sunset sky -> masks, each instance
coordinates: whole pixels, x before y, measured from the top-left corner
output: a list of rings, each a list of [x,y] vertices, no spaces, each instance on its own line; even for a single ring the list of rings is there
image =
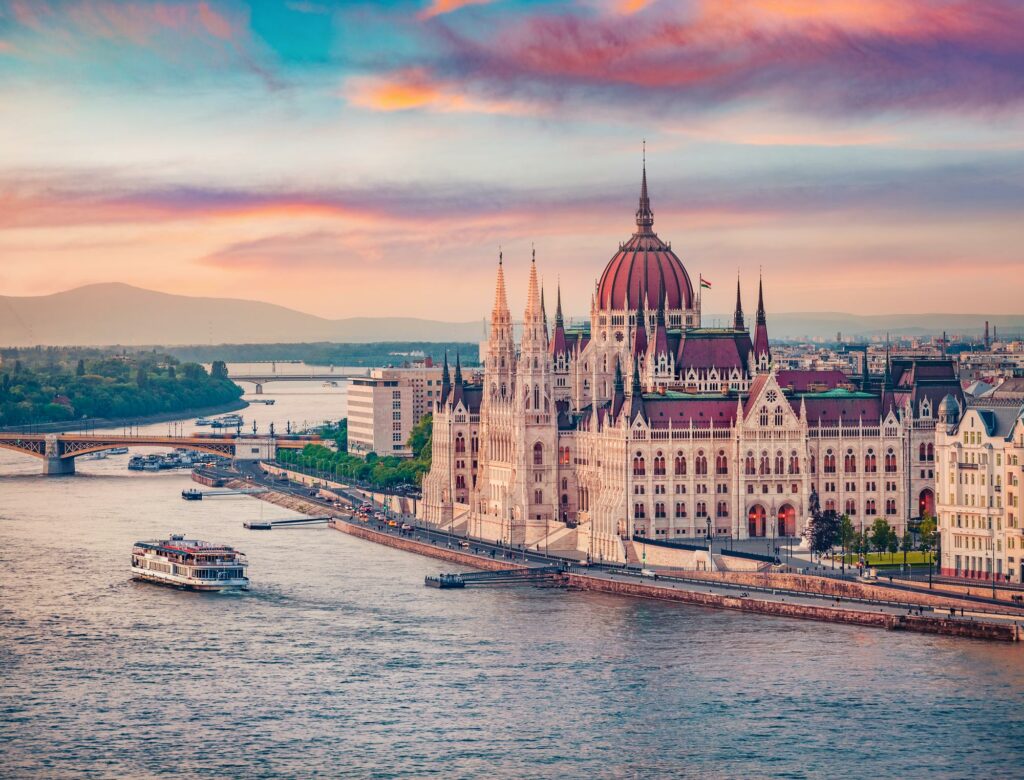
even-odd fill
[[[689,2],[420,0],[416,2],[159,2],[0,0],[0,295],[39,295],[94,282],[119,281],[168,292],[261,299],[325,316],[404,315],[450,320],[476,319],[489,312],[498,247],[503,247],[513,307],[523,304],[531,241],[549,290],[559,278],[568,313],[586,313],[595,279],[633,227],[644,137],[656,232],[681,256],[692,277],[712,280],[705,311],[728,311],[739,269],[751,309],[761,267],[770,311],[1022,313],[1024,301],[1024,1],[1002,0],[693,0]]]

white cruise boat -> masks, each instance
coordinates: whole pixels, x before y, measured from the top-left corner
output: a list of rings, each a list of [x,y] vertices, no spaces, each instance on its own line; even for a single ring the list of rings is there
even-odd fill
[[[174,534],[168,540],[138,541],[132,549],[131,570],[135,578],[186,589],[202,591],[217,591],[229,589],[249,589],[249,579],[245,576],[248,564],[244,555],[231,547],[198,540],[185,539],[183,535]]]

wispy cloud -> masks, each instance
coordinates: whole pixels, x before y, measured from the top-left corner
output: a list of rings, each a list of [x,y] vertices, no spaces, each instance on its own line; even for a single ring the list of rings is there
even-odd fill
[[[747,99],[775,100],[799,112],[833,114],[918,110],[991,110],[1024,104],[1024,6],[1004,0],[910,0],[902,3],[838,0],[811,3],[804,0],[755,0],[750,3],[708,0],[674,10],[661,3],[629,16],[577,13],[539,13],[508,21],[488,37],[447,23],[437,26],[442,51],[432,69],[433,78],[454,80],[512,99],[552,104],[573,100],[609,112],[633,112],[642,105],[655,114],[681,110],[707,110]]]

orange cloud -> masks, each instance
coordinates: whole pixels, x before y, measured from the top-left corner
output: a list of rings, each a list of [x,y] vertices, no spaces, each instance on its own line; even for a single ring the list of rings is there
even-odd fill
[[[470,113],[523,115],[539,113],[537,108],[521,101],[495,100],[471,95],[460,85],[435,78],[422,68],[409,68],[378,76],[353,78],[348,81],[343,92],[345,98],[355,106],[381,112],[403,111],[420,109],[440,113]]]
[[[492,0],[432,0],[429,6],[419,14],[419,18],[424,19],[432,18],[439,15],[446,14],[470,5],[478,5],[489,4]]]

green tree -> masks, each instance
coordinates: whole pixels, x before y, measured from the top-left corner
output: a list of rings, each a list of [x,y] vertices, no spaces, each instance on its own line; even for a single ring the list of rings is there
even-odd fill
[[[217,360],[212,362],[210,374],[214,379],[228,379],[228,370],[225,362],[221,360]]]
[[[833,548],[840,540],[841,521],[835,510],[829,509],[813,514],[809,524],[809,541],[811,550],[816,554],[820,555]]]
[[[75,373],[77,377],[81,377],[85,375],[85,364],[83,359],[79,359],[77,363],[76,369]]]
[[[903,552],[904,566],[907,566],[907,556],[914,546],[914,542],[913,535],[908,531],[906,531],[903,536],[900,545]]]
[[[841,545],[843,554],[843,563],[845,568],[846,555],[847,550],[852,550],[857,534],[852,522],[847,514],[843,514],[840,518],[839,531],[839,541]]]
[[[870,544],[879,553],[885,552],[889,546],[890,535],[892,534],[892,530],[887,521],[882,518],[876,518],[871,527],[870,534]]]

